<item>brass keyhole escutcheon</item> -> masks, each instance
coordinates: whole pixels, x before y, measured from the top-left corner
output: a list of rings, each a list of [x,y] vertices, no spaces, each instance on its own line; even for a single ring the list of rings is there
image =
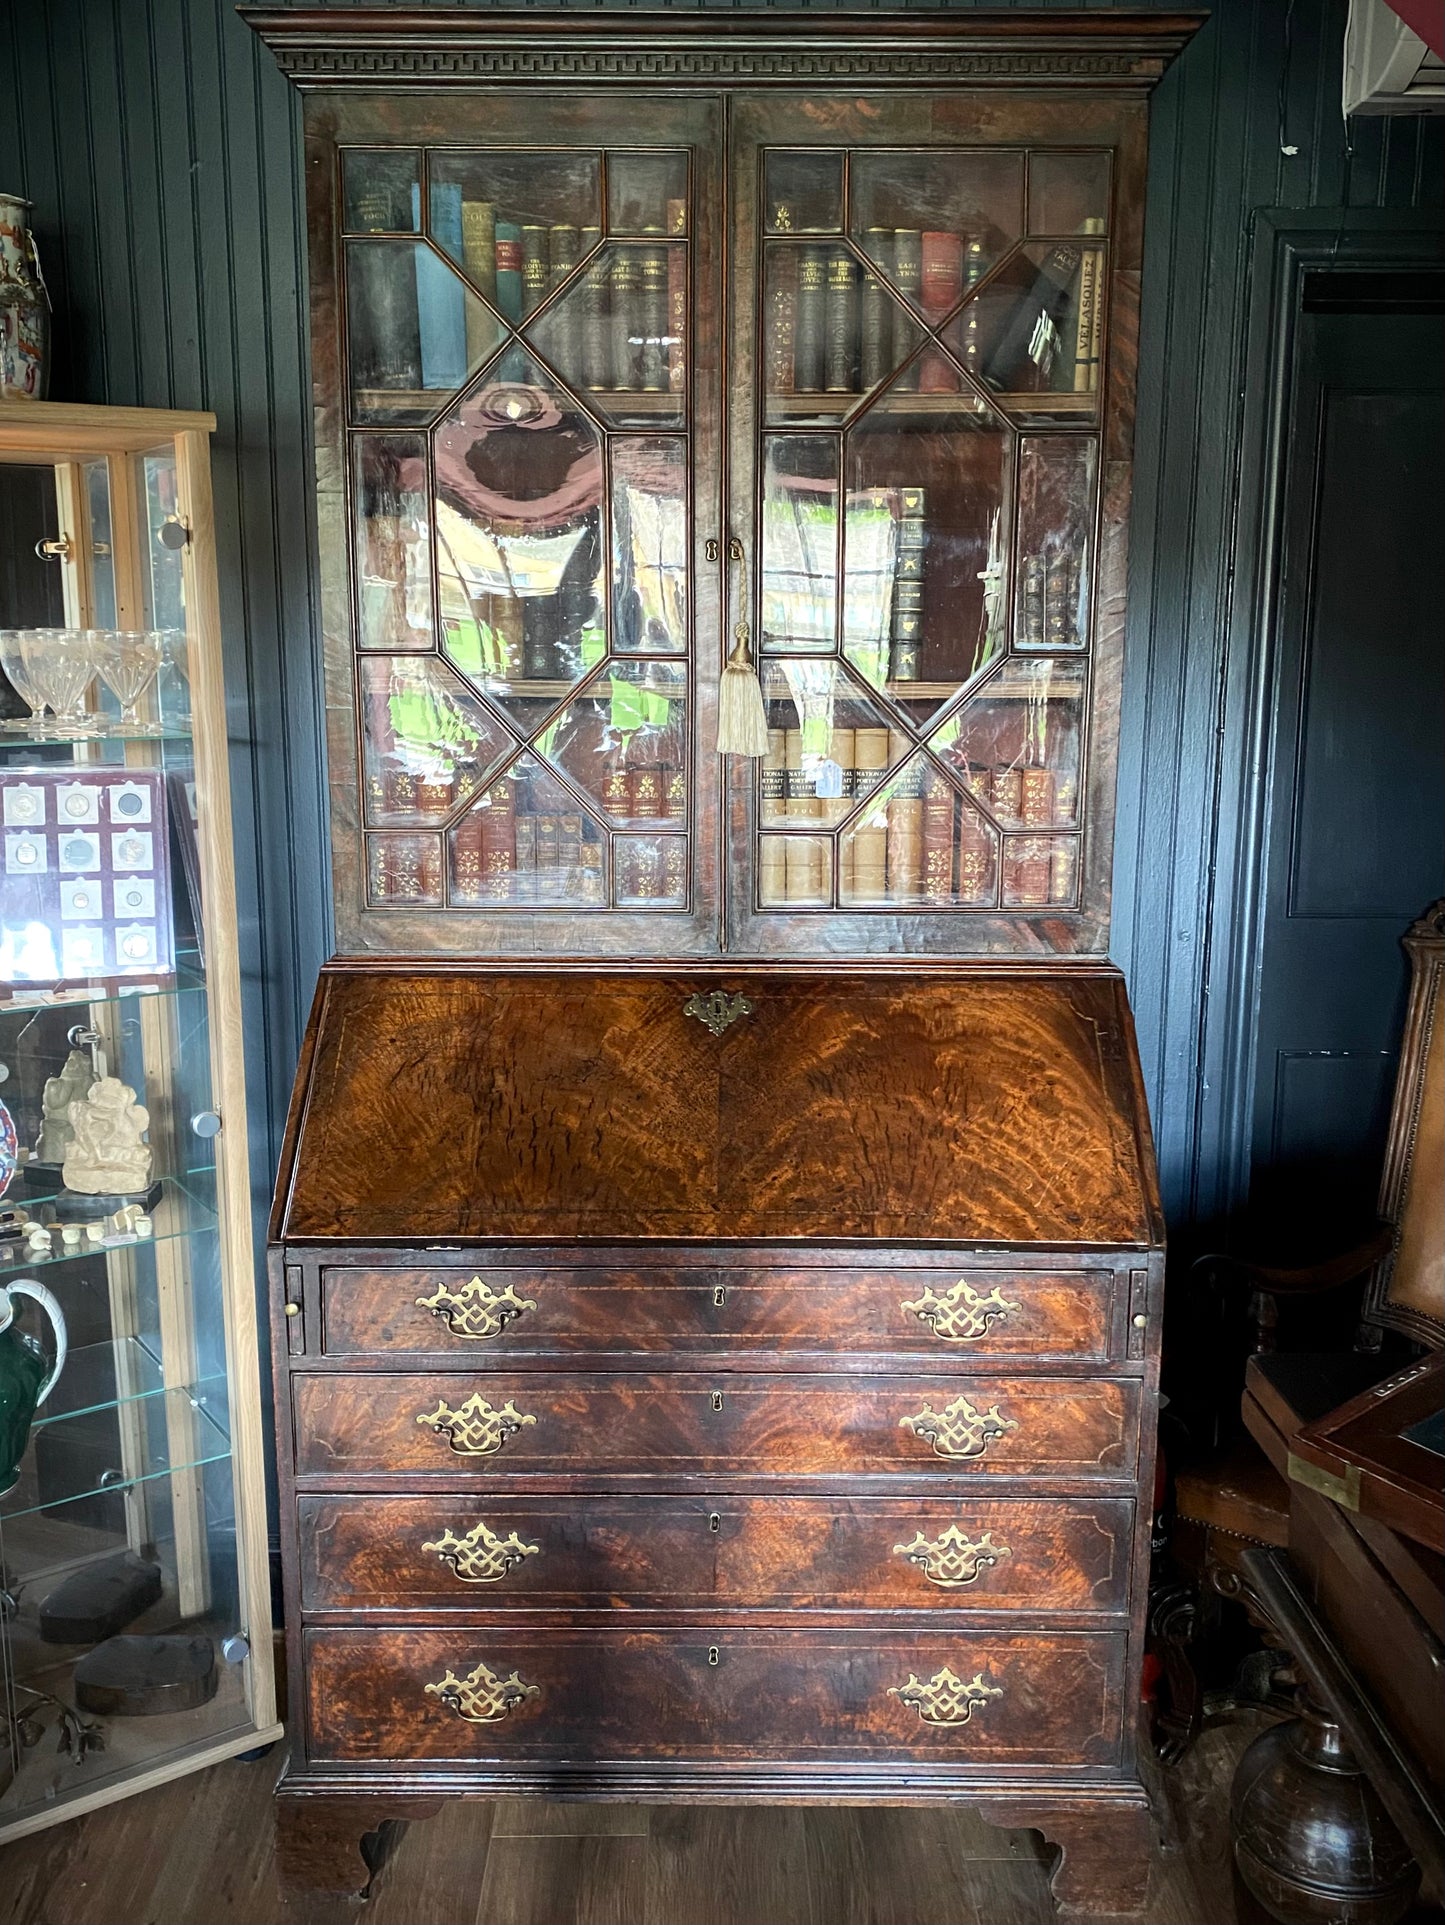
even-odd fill
[[[719,1285],[714,1288],[713,1297],[713,1302],[715,1306],[720,1307],[724,1306],[726,1301],[726,1287]]]
[[[708,1647],[708,1663],[710,1667],[715,1667],[719,1665],[720,1661],[720,1648],[716,1645]]]
[[[722,1392],[716,1390],[711,1393],[710,1402],[712,1410],[716,1412],[722,1411],[724,1406],[724,1398]]]
[[[719,558],[720,553],[719,544],[716,538],[708,538],[705,543],[705,559],[709,562],[716,562]]]
[[[711,1512],[708,1518],[708,1528],[711,1533],[716,1533],[720,1532],[720,1525],[721,1521],[719,1513]]]

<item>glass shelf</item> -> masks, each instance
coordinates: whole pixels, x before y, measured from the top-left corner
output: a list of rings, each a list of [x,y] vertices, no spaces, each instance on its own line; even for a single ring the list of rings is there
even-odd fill
[[[204,992],[206,987],[198,952],[193,943],[178,947],[176,958],[177,966],[174,981],[123,983],[110,979],[93,984],[60,989],[38,985],[16,988],[0,1002],[0,1020],[15,1014],[28,1014],[49,1009],[66,1010],[94,1006],[126,1005],[148,997],[177,997]]]
[[[131,744],[191,744],[192,732],[189,724],[168,723],[151,726],[124,727],[116,720],[98,728],[79,727],[61,732],[48,728],[35,729],[27,725],[21,728],[0,725],[0,751],[87,747],[123,748]]]
[[[40,1513],[80,1499],[120,1495],[172,1476],[229,1460],[230,1438],[201,1411],[192,1433],[197,1448],[169,1456],[163,1444],[153,1444],[146,1449],[146,1469],[130,1476],[118,1468],[104,1472],[94,1481],[80,1480],[75,1488],[67,1487],[12,1505],[24,1483],[0,1501],[0,1531],[15,1520]],[[178,1389],[160,1394],[171,1406],[182,1406],[182,1413],[193,1410],[187,1391]]]
[[[121,1251],[135,1251],[182,1238],[215,1232],[219,1222],[216,1211],[173,1177],[160,1178],[163,1194],[150,1214],[158,1229],[150,1237],[115,1237],[99,1244],[84,1243],[78,1249],[56,1251],[35,1258],[21,1247],[16,1255],[0,1255],[0,1277],[14,1273],[26,1274],[48,1266],[99,1258]],[[19,1203],[29,1209],[45,1203],[45,1197],[17,1198],[12,1192],[3,1201],[8,1205]],[[167,1227],[165,1218],[173,1209],[184,1215],[186,1220]],[[204,1165],[189,1173],[192,1177],[213,1174],[214,1165]]]

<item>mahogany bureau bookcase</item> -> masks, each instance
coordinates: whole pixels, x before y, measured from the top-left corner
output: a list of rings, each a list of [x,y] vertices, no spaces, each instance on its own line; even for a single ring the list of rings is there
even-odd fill
[[[354,1889],[362,1833],[460,1794],[689,1800],[960,1801],[1059,1843],[1058,1897],[1115,1911],[1142,1903],[1148,1815],[1136,1754],[1164,1233],[1129,1006],[1106,950],[1148,90],[1197,22],[1157,14],[668,15],[341,8],[247,14],[303,91],[337,955],[319,983],[279,1174],[271,1253],[293,1754],[279,1789],[283,1862],[293,1877]]]

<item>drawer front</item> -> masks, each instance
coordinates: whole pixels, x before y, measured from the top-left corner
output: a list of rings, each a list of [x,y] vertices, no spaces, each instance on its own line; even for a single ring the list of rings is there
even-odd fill
[[[297,1373],[292,1379],[298,1476],[463,1477],[468,1471],[484,1475],[489,1487],[533,1477],[572,1480],[627,1477],[832,1477],[841,1473],[933,1475],[952,1480],[989,1474],[1131,1477],[1137,1461],[1140,1387],[1136,1381],[1070,1377],[855,1377],[817,1374],[764,1376],[721,1372],[714,1375],[433,1374],[408,1376]]]
[[[314,1628],[306,1633],[309,1756],[327,1762],[514,1760],[603,1761],[665,1752],[670,1758],[796,1760],[906,1758],[963,1766],[1109,1764],[1121,1755],[1124,1633],[957,1634],[946,1631],[880,1636],[864,1631],[730,1629],[654,1632],[513,1627],[495,1623],[422,1630]]]
[[[929,1267],[624,1270],[539,1269],[324,1269],[321,1276],[324,1346],[329,1354],[447,1353],[479,1362],[486,1358],[615,1354],[689,1358],[739,1352],[764,1358],[775,1353],[898,1352],[937,1356],[1103,1361],[1109,1357],[1114,1276],[1108,1269],[1046,1272],[964,1269],[956,1265]]]
[[[1123,1498],[984,1499],[979,1501],[698,1496],[469,1497],[438,1493],[422,1498],[301,1496],[298,1503],[302,1606],[310,1611],[439,1609],[790,1608],[1119,1612],[1127,1606],[1134,1504]]]

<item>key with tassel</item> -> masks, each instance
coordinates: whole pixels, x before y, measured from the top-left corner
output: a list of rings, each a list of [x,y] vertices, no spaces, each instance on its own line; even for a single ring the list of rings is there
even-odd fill
[[[760,682],[751,647],[750,608],[745,551],[740,537],[732,536],[728,545],[729,560],[739,566],[739,619],[733,627],[734,644],[719,679],[717,752],[757,758],[767,754],[767,721]]]

